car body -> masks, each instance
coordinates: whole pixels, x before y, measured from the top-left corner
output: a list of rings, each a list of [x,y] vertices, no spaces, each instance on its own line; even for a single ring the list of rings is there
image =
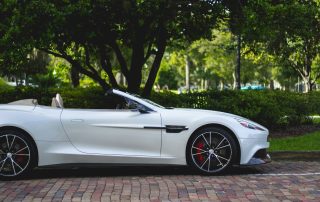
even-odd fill
[[[218,172],[233,164],[248,165],[265,163],[271,161],[265,150],[270,146],[267,140],[268,130],[262,126],[239,116],[221,112],[193,109],[165,108],[150,101],[118,90],[112,89],[107,94],[111,96],[115,96],[121,100],[113,109],[73,109],[63,108],[62,98],[58,95],[53,100],[52,106],[46,106],[38,105],[36,100],[24,100],[11,103],[0,106],[0,177],[15,177],[23,174],[29,168],[55,165],[72,164],[145,164],[188,165],[194,158],[198,163],[198,171],[213,173]],[[20,156],[21,165],[13,155],[29,156],[33,159],[23,160]],[[220,149],[221,157],[216,158],[214,148]],[[216,169],[210,169],[214,167],[213,163],[217,164]],[[212,148],[208,145],[216,144]],[[20,152],[23,147],[28,148]],[[20,172],[20,168],[26,167]]]

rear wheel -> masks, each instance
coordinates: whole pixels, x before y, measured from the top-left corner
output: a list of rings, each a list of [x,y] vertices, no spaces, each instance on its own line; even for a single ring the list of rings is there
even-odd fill
[[[22,132],[14,130],[4,130],[0,132],[0,177],[6,179],[11,179],[23,176],[31,170],[35,165],[35,158],[36,158],[34,145],[30,140],[28,136],[27,136]]]
[[[187,152],[188,162],[195,168],[199,171],[205,174],[208,174],[220,172],[228,168],[234,161],[236,156],[237,148],[234,140],[230,133],[220,128],[212,127],[202,129],[196,132],[190,140],[188,145]]]

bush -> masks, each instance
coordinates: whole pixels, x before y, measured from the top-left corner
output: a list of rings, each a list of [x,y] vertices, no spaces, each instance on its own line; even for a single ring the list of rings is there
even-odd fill
[[[307,116],[320,114],[320,110],[319,106],[320,100],[320,92],[314,92],[306,94],[282,91],[217,91],[199,92],[179,95],[171,92],[153,93],[150,99],[164,106],[170,107],[191,108],[197,108],[221,111],[231,113],[245,117],[257,122],[271,129],[275,129],[293,125],[302,124],[310,121]],[[57,93],[61,94],[64,100],[65,107],[70,108],[106,108],[108,102],[105,97],[103,90],[98,87],[84,88],[57,88],[45,89],[21,87],[17,88],[0,89],[0,103],[6,103],[21,99],[36,98],[41,105],[50,105],[52,97]]]
[[[0,90],[9,89],[13,88],[13,87],[9,85],[1,78],[0,79]]]
[[[320,114],[320,110],[317,106],[320,100],[320,93],[317,92],[306,94],[282,91],[212,91],[206,92],[185,94],[179,95],[171,93],[161,93],[152,95],[152,99],[165,106],[198,108],[221,111],[231,113],[248,118],[261,124],[271,129],[281,128],[292,125],[302,124],[306,122],[309,115]]]

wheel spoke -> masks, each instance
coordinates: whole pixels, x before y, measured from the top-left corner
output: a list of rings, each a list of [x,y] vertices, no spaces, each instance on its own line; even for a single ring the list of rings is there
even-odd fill
[[[20,171],[24,169],[19,165],[18,166],[18,162],[17,164],[13,159],[11,159],[14,164],[19,167]]]
[[[0,175],[6,176],[10,176],[10,177],[19,175],[21,173],[28,167],[30,160],[30,156],[32,155],[29,147],[28,144],[25,139],[24,139],[18,135],[10,134],[6,134],[1,136],[1,138],[3,146],[0,150],[0,154],[2,158],[1,160],[0,158]],[[19,159],[14,158],[14,156],[19,157],[17,156],[21,156],[21,163]]]
[[[218,148],[214,148],[217,150],[230,146],[230,144],[228,144],[223,146],[222,146]]]
[[[16,136],[14,136],[10,146],[9,151],[11,151],[11,149],[15,140]]]
[[[206,144],[210,147],[210,145],[207,141],[203,134],[201,135],[204,140],[205,140]]]
[[[6,161],[8,157],[7,157],[1,161],[0,162],[1,163]]]
[[[9,143],[8,135],[6,135],[7,147],[9,151],[10,146]]]
[[[202,151],[202,152],[191,154],[193,155],[197,155],[209,152],[207,151]]]
[[[222,162],[220,160],[217,156],[218,155],[214,155],[217,160],[218,160],[219,164],[217,164],[223,166]]]
[[[19,152],[23,151],[23,150],[28,148],[28,146],[25,147],[14,153],[15,154],[19,153]]]
[[[5,163],[7,159],[6,157],[5,159],[1,161],[2,163],[0,170],[0,174],[2,170]]]
[[[205,162],[201,165],[201,168],[203,168],[203,167],[210,157],[208,157]]]
[[[213,130],[209,130],[204,132],[197,135],[192,144],[190,154],[194,164],[201,170],[205,172],[210,173],[218,172],[222,170],[230,164],[233,150],[232,146],[228,139],[227,135],[222,134]],[[206,147],[209,146],[209,148]]]
[[[226,138],[224,137],[221,141],[216,147],[217,148],[221,145]]]
[[[228,161],[230,160],[216,154],[217,157],[222,159],[226,161]]]
[[[200,148],[192,146],[194,147],[191,148],[197,149],[201,151],[208,152]]]
[[[12,158],[11,159],[11,163],[14,173],[14,175],[16,175],[16,171],[14,165]]]

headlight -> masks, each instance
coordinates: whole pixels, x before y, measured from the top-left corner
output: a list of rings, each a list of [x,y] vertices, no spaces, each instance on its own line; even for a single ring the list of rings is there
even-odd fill
[[[237,121],[244,127],[255,130],[265,131],[264,129],[254,124],[249,121],[241,119],[236,118]]]

